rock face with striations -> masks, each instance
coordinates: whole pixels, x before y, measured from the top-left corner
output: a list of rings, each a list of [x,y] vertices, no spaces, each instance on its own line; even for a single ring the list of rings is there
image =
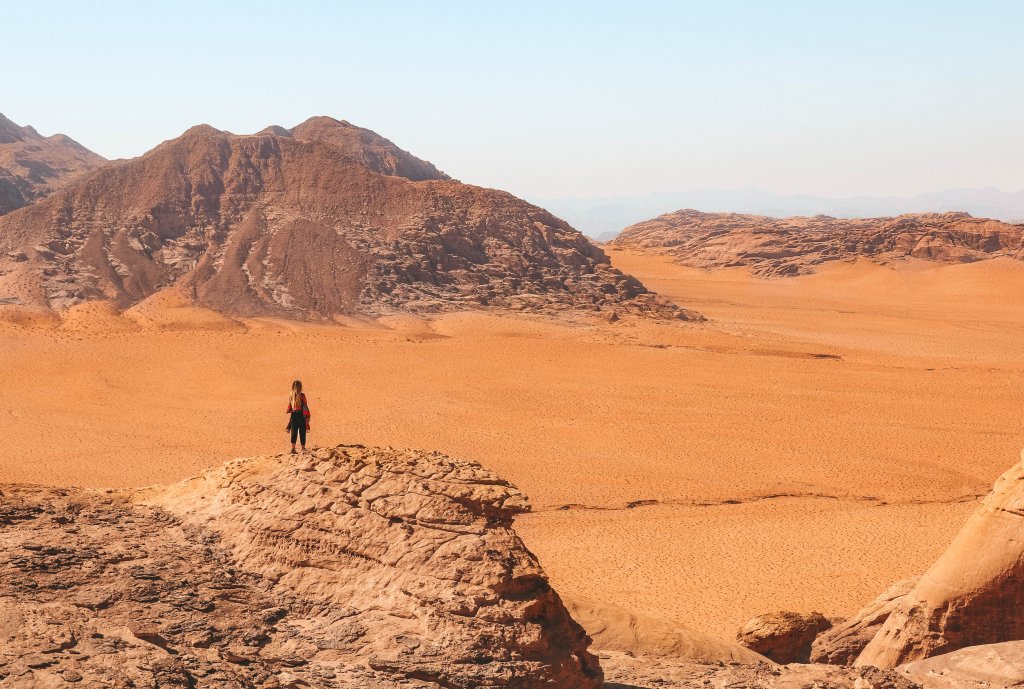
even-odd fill
[[[862,609],[852,618],[839,623],[818,635],[812,644],[810,662],[844,665],[852,664],[886,621],[891,613],[902,600],[918,584],[918,578],[899,581],[891,586],[870,604]]]
[[[44,137],[30,126],[19,126],[0,114],[0,216],[32,203],[51,194],[72,179],[105,163],[105,159],[63,134]]]
[[[1024,260],[1024,226],[973,217],[965,213],[912,214],[885,218],[841,219],[825,216],[778,218],[730,213],[705,213],[693,210],[681,210],[627,227],[609,245],[616,248],[634,249],[666,254],[682,265],[704,268],[747,267],[758,276],[786,276],[813,272],[814,267],[826,262],[864,257],[883,263],[910,257],[953,263],[983,260],[1003,256]]]
[[[463,688],[484,687],[594,689],[602,684],[601,672],[583,629],[573,621],[537,563],[510,527],[514,516],[529,507],[517,489],[478,466],[435,454],[343,447],[300,455],[238,460],[178,485],[136,493],[4,486],[0,506],[0,685],[7,687],[55,686],[82,680],[82,686],[392,688]]]
[[[201,125],[135,159],[112,163],[75,182],[44,201],[0,219],[0,301],[61,309],[86,300],[110,300],[123,309],[165,289],[173,289],[193,302],[230,315],[325,319],[341,314],[380,315],[397,311],[426,312],[489,307],[526,311],[613,311],[669,318],[687,317],[688,313],[649,292],[639,281],[613,268],[604,252],[563,221],[509,193],[462,184],[368,130],[321,116],[292,129],[275,127],[244,137]]]
[[[902,598],[856,661],[858,665],[870,665],[886,668],[971,646],[1024,639],[1024,458],[1022,454],[1022,461],[998,478],[992,492],[968,521],[949,547],[909,593]]]

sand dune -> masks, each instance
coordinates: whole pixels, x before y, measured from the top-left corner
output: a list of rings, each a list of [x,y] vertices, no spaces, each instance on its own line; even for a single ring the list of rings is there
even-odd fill
[[[675,266],[666,259],[612,251],[614,265],[710,318],[709,323],[567,322],[537,317],[457,312],[434,320],[403,316],[377,323],[352,318],[341,325],[316,325],[268,319],[225,319],[170,303],[145,302],[123,316],[101,308],[67,312],[62,323],[33,311],[0,306],[0,373],[7,384],[0,413],[0,482],[125,486],[173,482],[229,457],[263,454],[284,446],[284,396],[293,377],[304,379],[313,409],[312,440],[322,445],[346,442],[433,449],[475,460],[507,477],[529,495],[537,510],[517,525],[559,591],[661,616],[725,638],[754,614],[784,608],[850,615],[895,580],[921,572],[936,559],[995,479],[1024,447],[1024,301],[1024,265],[998,260],[955,266],[910,263],[897,269],[863,263],[833,263],[811,276],[765,281],[738,270],[707,272]]]

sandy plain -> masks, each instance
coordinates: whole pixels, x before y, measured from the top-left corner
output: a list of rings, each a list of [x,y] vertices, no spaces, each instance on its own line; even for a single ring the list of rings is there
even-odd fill
[[[540,558],[558,590],[668,617],[725,638],[753,614],[786,608],[849,615],[895,580],[921,572],[937,557],[997,476],[1018,458],[1024,435],[1024,263],[1000,260],[968,265],[839,263],[800,278],[760,280],[741,270],[699,271],[647,255],[613,252],[613,262],[656,290],[709,317],[707,324],[652,324],[626,318],[616,324],[466,313],[429,320],[405,317],[330,326],[259,320],[241,322],[195,309],[165,295],[119,315],[100,303],[77,307],[60,322],[0,307],[0,400],[0,481],[93,486],[135,486],[174,481],[231,458],[278,451],[285,443],[285,397],[291,378],[302,377],[313,408],[313,444],[357,443],[431,449],[478,460],[507,477],[530,495],[536,511],[516,522],[521,536]]]

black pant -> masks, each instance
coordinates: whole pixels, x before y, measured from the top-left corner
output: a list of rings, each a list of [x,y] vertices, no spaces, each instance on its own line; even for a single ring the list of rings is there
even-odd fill
[[[301,445],[304,447],[306,443],[306,422],[303,413],[301,412],[292,412],[290,424],[291,426],[291,443],[295,445],[297,437],[301,439]]]

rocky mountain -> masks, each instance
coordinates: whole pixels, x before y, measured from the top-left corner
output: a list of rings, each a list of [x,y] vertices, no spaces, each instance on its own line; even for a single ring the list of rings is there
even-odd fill
[[[816,266],[829,261],[866,257],[881,263],[912,257],[943,262],[966,262],[1006,256],[1024,260],[1024,225],[1013,225],[990,219],[975,218],[965,213],[945,213],[906,215],[885,218],[841,219],[825,216],[777,218],[729,213],[704,213],[692,210],[679,210],[626,228],[609,245],[617,248],[643,250],[668,255],[681,264],[700,268],[749,267],[754,274],[762,276],[786,276],[812,272]]]
[[[381,314],[395,311],[432,312],[464,308],[493,307],[526,311],[572,310],[626,312],[672,318],[689,315],[648,291],[639,281],[613,268],[605,254],[562,220],[507,193],[462,184],[372,132],[341,121],[318,116],[292,129],[275,127],[244,137],[201,125],[135,159],[112,163],[78,180],[42,202],[0,219],[0,301],[61,309],[86,300],[106,299],[126,308],[162,290],[173,289],[199,305],[232,315],[323,319],[339,314]]]
[[[106,162],[104,158],[90,151],[66,135],[60,134],[44,137],[30,126],[19,126],[0,113],[0,216],[29,204],[49,195],[77,176],[94,169]]]
[[[137,493],[3,485],[0,492],[0,687],[86,686],[392,688],[532,688],[596,689],[603,681],[597,659],[586,650],[591,641],[566,610],[535,559],[511,528],[515,515],[530,508],[524,497],[511,485],[476,465],[436,454],[343,446],[314,452],[234,461],[181,484]]]

